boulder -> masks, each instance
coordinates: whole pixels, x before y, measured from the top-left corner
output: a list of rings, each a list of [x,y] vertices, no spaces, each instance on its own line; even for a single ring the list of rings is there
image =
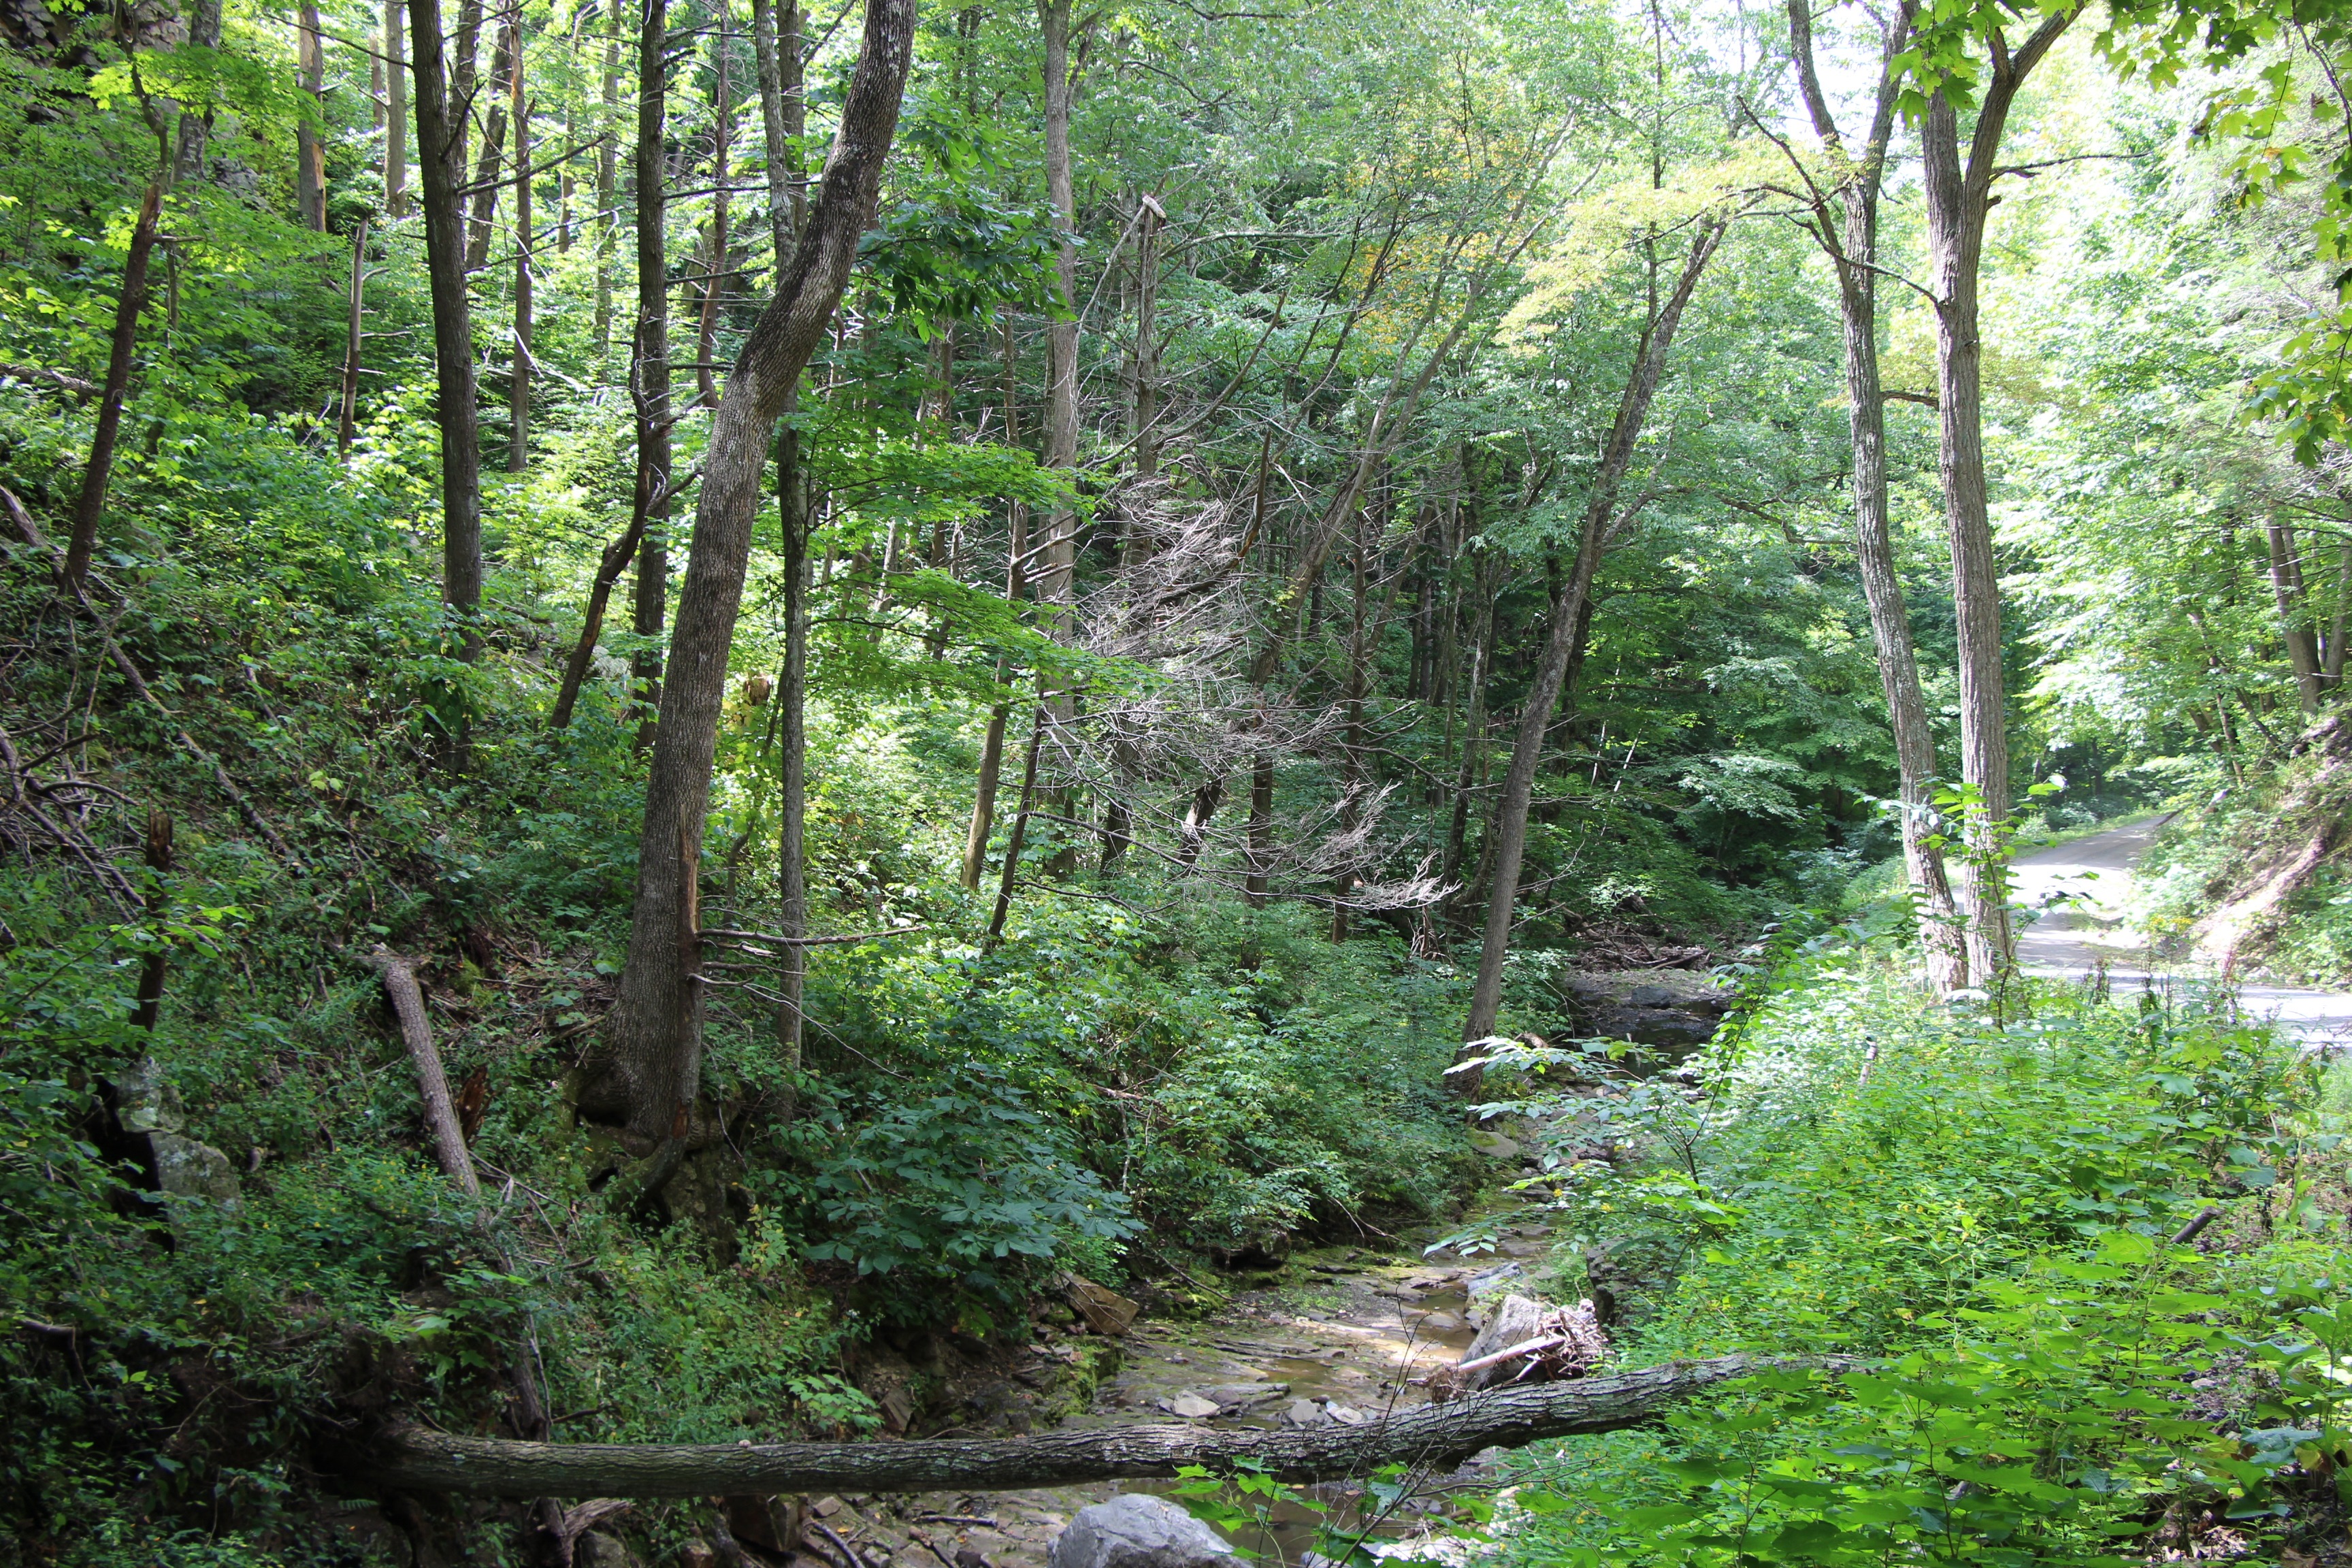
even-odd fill
[[[234,1206],[241,1198],[241,1187],[227,1154],[184,1134],[184,1115],[181,1101],[160,1061],[150,1055],[116,1079],[111,1085],[113,1114],[135,1162],[152,1175],[154,1189],[169,1199],[191,1199],[223,1206]]]
[[[1066,1283],[1066,1300],[1096,1332],[1111,1337],[1123,1336],[1140,1310],[1138,1303],[1081,1277],[1070,1275]]]
[[[1048,1548],[1048,1568],[1232,1568],[1234,1549],[1202,1522],[1166,1499],[1142,1494],[1124,1494],[1079,1510]]]
[[[576,1568],[643,1568],[638,1559],[618,1538],[599,1531],[592,1531],[581,1535],[573,1544],[572,1560]]]

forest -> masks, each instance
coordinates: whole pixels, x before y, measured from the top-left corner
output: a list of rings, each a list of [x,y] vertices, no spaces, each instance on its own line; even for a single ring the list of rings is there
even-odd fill
[[[0,1568],[503,1564],[600,1568],[1205,1568],[1255,1552],[1307,1568],[1821,1568],[2352,1563],[2352,1026],[2293,1022],[2352,994],[2352,6],[2344,0],[0,0]]]

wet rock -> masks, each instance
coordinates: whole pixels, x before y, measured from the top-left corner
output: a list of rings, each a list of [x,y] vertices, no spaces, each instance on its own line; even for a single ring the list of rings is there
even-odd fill
[[[1433,1333],[1444,1333],[1456,1331],[1466,1326],[1462,1319],[1453,1314],[1442,1311],[1433,1311],[1419,1319],[1416,1327],[1424,1331]]]
[[[1050,1546],[1047,1560],[1049,1568],[1230,1568],[1234,1549],[1205,1524],[1163,1498],[1139,1494],[1125,1494],[1079,1510]]]
[[[1706,1044],[1733,1002],[1733,994],[1704,975],[1678,970],[1572,973],[1561,982],[1562,995],[1578,1032],[1591,1037],[1627,1040],[1677,1055],[1686,1054]]]

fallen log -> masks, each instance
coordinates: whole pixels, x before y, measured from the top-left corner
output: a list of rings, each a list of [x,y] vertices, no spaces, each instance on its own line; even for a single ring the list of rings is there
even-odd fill
[[[1167,1424],[1062,1430],[1008,1439],[751,1445],[598,1445],[539,1443],[401,1426],[385,1433],[353,1469],[373,1489],[520,1498],[598,1496],[644,1498],[780,1493],[1004,1490],[1118,1479],[1170,1477],[1187,1464],[1224,1470],[1248,1461],[1294,1482],[1358,1476],[1391,1462],[1447,1468],[1492,1446],[1518,1447],[1538,1439],[1635,1427],[1712,1386],[1764,1370],[1843,1367],[1852,1359],[1729,1356],[1489,1393],[1405,1410],[1361,1426],[1286,1430],[1229,1430]]]
[[[400,1026],[418,1084],[427,1129],[444,1173],[468,1195],[479,1195],[480,1188],[430,1026],[420,987],[410,962],[380,945],[361,961],[378,973]]]

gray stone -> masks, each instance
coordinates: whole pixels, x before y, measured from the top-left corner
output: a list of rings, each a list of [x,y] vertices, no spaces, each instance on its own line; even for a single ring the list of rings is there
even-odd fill
[[[113,1079],[115,1116],[121,1128],[134,1142],[143,1142],[156,1173],[158,1190],[168,1198],[198,1200],[222,1206],[234,1206],[241,1198],[241,1186],[231,1162],[225,1152],[185,1135],[184,1108],[158,1058],[149,1055]]]
[[[1179,1506],[1162,1498],[1141,1494],[1125,1494],[1081,1510],[1053,1542],[1047,1553],[1048,1568],[1231,1568],[1234,1547]]]
[[[1217,1402],[1189,1392],[1181,1394],[1169,1403],[1169,1409],[1176,1415],[1188,1419],[1198,1419],[1214,1415],[1220,1407]]]
[[[1502,1161],[1517,1161],[1521,1158],[1523,1151],[1520,1144],[1508,1137],[1497,1132],[1481,1131],[1470,1132],[1467,1140],[1473,1149],[1482,1154]]]
[[[1285,1419],[1293,1426],[1307,1426],[1318,1424],[1323,1419],[1322,1408],[1310,1400],[1301,1398],[1293,1402],[1285,1412]]]
[[[573,1544],[573,1561],[576,1568],[643,1568],[638,1560],[620,1540],[603,1531],[592,1531],[578,1538]]]

